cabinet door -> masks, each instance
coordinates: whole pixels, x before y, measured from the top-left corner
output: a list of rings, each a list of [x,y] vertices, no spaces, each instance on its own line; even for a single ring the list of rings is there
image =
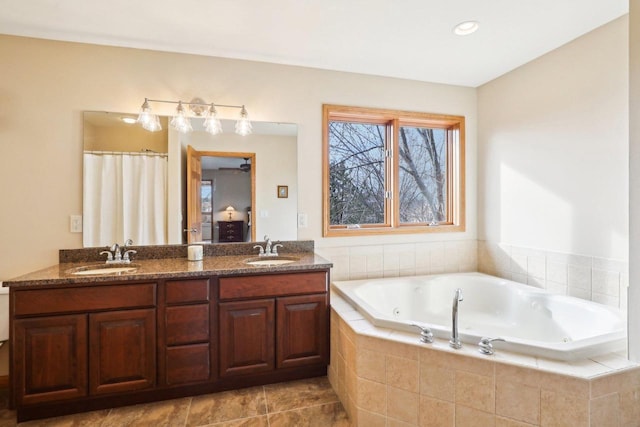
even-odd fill
[[[90,394],[100,394],[148,388],[155,385],[156,371],[156,344],[155,309],[140,309],[98,313],[90,315]]]
[[[269,371],[274,369],[274,308],[275,304],[273,299],[219,303],[220,351],[220,375],[224,377]]]
[[[277,361],[276,368],[284,368],[327,363],[328,334],[327,299],[325,294],[277,298]]]
[[[81,397],[87,395],[87,315],[65,315],[26,319],[19,319],[14,321],[15,341],[12,375],[15,375],[16,397],[18,404],[28,404]]]

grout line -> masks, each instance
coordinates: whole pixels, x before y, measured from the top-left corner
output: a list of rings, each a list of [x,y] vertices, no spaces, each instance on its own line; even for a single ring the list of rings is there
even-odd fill
[[[193,397],[191,397],[190,396],[189,401],[187,408],[186,415],[184,422],[184,427],[186,427],[188,423],[188,421],[190,414],[191,407],[192,405]]]
[[[109,417],[112,413],[113,412],[113,408],[109,408],[109,410],[102,420],[101,419],[100,426],[104,425]],[[73,415],[75,415],[74,413]]]
[[[249,420],[258,419],[262,417],[268,415],[264,414],[266,415],[259,415],[246,417],[236,418],[229,420],[220,421],[212,423],[202,424],[194,427],[212,427],[225,425],[225,426],[238,421],[245,421]]]
[[[337,399],[335,401],[327,402],[320,403],[301,407],[297,408],[288,409],[280,411],[271,412],[270,411],[268,415],[290,412],[303,410],[316,407],[320,407],[326,405],[330,405],[341,404],[341,400]]]
[[[264,397],[265,405],[265,411],[267,419],[267,427],[270,427],[270,425],[269,408],[266,390],[266,386],[262,386],[263,393]]]

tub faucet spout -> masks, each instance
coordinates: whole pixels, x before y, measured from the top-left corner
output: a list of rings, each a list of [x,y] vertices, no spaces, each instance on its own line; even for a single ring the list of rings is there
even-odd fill
[[[462,295],[462,291],[459,287],[455,292],[453,300],[452,311],[452,331],[451,338],[449,344],[452,348],[456,349],[460,349],[462,345],[459,338],[458,329],[458,303],[463,300]]]

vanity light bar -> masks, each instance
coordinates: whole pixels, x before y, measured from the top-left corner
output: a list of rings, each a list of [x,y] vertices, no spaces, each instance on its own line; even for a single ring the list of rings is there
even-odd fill
[[[203,117],[205,130],[212,135],[222,133],[222,126],[220,121],[217,116],[217,112],[216,107],[232,108],[236,108],[240,109],[240,117],[236,123],[235,128],[235,132],[240,135],[245,136],[252,132],[252,125],[248,117],[247,111],[244,105],[233,105],[206,103],[201,98],[195,98],[188,102],[181,101],[159,100],[146,98],[141,107],[139,116],[137,122],[141,124],[143,128],[149,131],[158,131],[162,129],[157,115],[152,110],[149,104],[151,102],[177,104],[176,113],[170,123],[173,128],[182,133],[187,133],[193,130],[188,115],[184,107],[185,105],[189,106],[189,110],[197,117]]]

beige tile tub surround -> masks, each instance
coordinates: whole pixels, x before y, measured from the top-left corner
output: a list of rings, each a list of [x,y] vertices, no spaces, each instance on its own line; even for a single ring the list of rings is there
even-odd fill
[[[332,280],[353,280],[371,278],[408,276],[460,272],[474,272],[478,270],[477,259],[477,240],[461,240],[459,241],[439,241],[393,244],[379,244],[345,247],[320,247],[316,245],[315,250],[317,254],[333,262]]]
[[[449,350],[445,340],[438,340],[432,345],[419,343],[418,336],[374,327],[338,295],[332,296],[331,329],[331,362],[328,375],[354,426],[373,427],[377,426],[500,427],[559,427],[602,426],[611,427],[640,425],[640,366],[624,360],[618,355],[610,355],[582,362],[565,363],[499,351],[491,357],[481,355],[466,343],[460,351]]]
[[[477,244],[477,261],[478,271],[551,291],[555,293],[577,297],[626,310],[627,306],[627,290],[629,283],[629,266],[627,261],[540,250],[480,240]]]

